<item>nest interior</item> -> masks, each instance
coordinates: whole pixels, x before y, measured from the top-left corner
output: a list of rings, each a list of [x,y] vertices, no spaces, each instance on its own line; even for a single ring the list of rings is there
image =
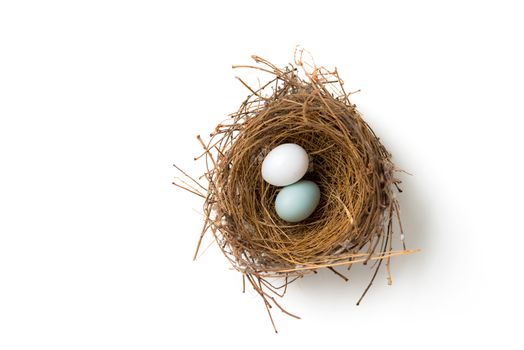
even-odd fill
[[[253,69],[270,76],[267,83],[255,89],[239,79],[251,92],[237,112],[218,125],[207,142],[198,137],[205,151],[200,158],[206,159],[207,171],[204,175],[208,186],[201,185],[197,180],[191,185],[186,182],[182,187],[205,198],[204,207],[205,222],[198,246],[206,232],[211,232],[224,254],[265,300],[276,302],[269,292],[278,294],[276,286],[269,281],[274,277],[283,277],[281,286],[285,287],[295,278],[325,266],[343,277],[334,267],[349,266],[357,262],[378,261],[374,277],[383,260],[387,261],[389,277],[389,259],[395,255],[407,254],[403,232],[401,236],[402,250],[393,250],[393,222],[396,218],[401,231],[398,203],[395,196],[400,181],[395,177],[396,168],[389,153],[352,103],[337,72],[305,63],[301,54],[295,56],[295,62],[282,69],[259,57],[253,56],[257,65],[233,66],[237,68]],[[265,182],[261,175],[262,161],[271,149],[283,143],[294,143],[303,147],[310,156],[310,166],[304,178],[315,181],[321,189],[321,201],[313,215],[301,222],[292,224],[279,219],[274,208],[275,199],[280,189]]]

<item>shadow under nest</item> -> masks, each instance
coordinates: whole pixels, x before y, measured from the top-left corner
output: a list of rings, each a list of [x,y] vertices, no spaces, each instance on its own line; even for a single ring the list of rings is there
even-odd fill
[[[398,170],[392,162],[390,154],[350,101],[337,72],[305,63],[300,52],[295,58],[295,62],[282,70],[260,57],[252,56],[258,65],[233,67],[254,69],[271,75],[267,83],[255,90],[238,77],[251,93],[235,114],[217,126],[207,142],[198,137],[205,151],[199,159],[204,159],[208,171],[202,176],[208,182],[206,187],[178,168],[189,181],[174,184],[204,198],[204,225],[195,256],[198,252],[203,236],[210,232],[233,267],[242,273],[244,284],[246,280],[263,299],[273,324],[270,309],[275,305],[287,314],[298,318],[280,306],[274,296],[284,296],[288,285],[297,279],[320,268],[328,268],[343,279],[348,280],[336,267],[349,267],[353,264],[374,261],[376,265],[370,281],[357,304],[367,292],[384,260],[390,281],[389,263],[392,256],[408,254],[413,250],[406,250],[395,192],[400,190],[395,174]],[[321,201],[313,215],[301,222],[292,224],[281,220],[276,214],[274,206],[276,196],[280,189],[265,182],[261,175],[262,162],[270,150],[283,143],[295,143],[304,148],[310,157],[310,165],[304,179],[312,180],[320,186]],[[393,221],[399,225],[402,250],[393,250]]]

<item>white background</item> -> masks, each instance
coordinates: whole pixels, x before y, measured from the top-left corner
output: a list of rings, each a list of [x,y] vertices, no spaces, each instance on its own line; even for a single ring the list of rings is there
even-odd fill
[[[1,1],[0,6],[0,349],[279,349],[324,349],[367,348],[400,349],[479,347],[516,348],[521,346],[522,305],[523,192],[522,181],[524,63],[522,10],[516,1],[358,1],[264,1],[227,3],[223,1]],[[369,277],[368,267],[355,268],[347,284],[328,271],[302,280],[294,284],[281,304],[303,317],[298,321],[274,311],[279,334],[274,333],[262,302],[254,292],[241,293],[241,276],[230,268],[215,245],[194,263],[191,259],[201,227],[201,200],[172,186],[175,163],[198,177],[203,167],[192,160],[201,150],[195,135],[205,135],[243,100],[248,92],[233,76],[253,73],[232,70],[230,65],[251,63],[250,54],[258,54],[282,66],[291,61],[297,43],[312,52],[318,64],[338,68],[349,90],[362,89],[352,99],[393,154],[395,162],[414,176],[403,175],[405,193],[400,198],[408,248],[422,248],[422,253],[393,260],[393,286],[387,286],[384,270],[360,307],[355,304]]]

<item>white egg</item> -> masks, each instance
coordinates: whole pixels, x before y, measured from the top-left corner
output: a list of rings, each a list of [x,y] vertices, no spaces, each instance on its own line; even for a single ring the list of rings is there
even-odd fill
[[[294,183],[300,180],[307,171],[309,164],[309,158],[307,152],[299,145],[291,143],[285,143],[287,144],[282,144],[271,150],[262,163],[262,176],[264,180],[273,185],[278,186],[286,186]]]

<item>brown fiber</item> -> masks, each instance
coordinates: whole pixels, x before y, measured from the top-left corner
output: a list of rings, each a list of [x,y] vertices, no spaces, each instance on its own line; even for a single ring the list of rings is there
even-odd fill
[[[288,314],[275,300],[276,295],[282,296],[289,284],[297,278],[321,268],[328,268],[344,279],[344,275],[334,268],[372,260],[378,261],[365,295],[384,259],[390,281],[389,267],[390,257],[414,252],[405,249],[404,234],[400,234],[401,250],[393,250],[393,221],[397,222],[401,232],[399,208],[395,195],[400,181],[394,177],[396,170],[389,153],[350,101],[336,70],[331,72],[303,60],[304,50],[295,52],[295,62],[282,70],[261,57],[253,56],[257,65],[233,67],[252,69],[271,76],[266,83],[255,89],[240,80],[250,91],[250,95],[227,121],[218,125],[207,142],[197,137],[204,148],[203,158],[208,166],[204,177],[207,183],[205,187],[195,180],[174,182],[176,185],[204,198],[204,213],[205,221],[198,247],[205,233],[210,232],[227,258],[262,297],[268,310],[275,305]],[[271,149],[283,143],[295,143],[303,147],[310,155],[310,167],[304,178],[315,181],[321,189],[321,202],[311,217],[294,225],[283,221],[275,213],[274,204],[279,188],[266,183],[261,176],[261,163]],[[280,286],[275,286],[275,277],[280,281]]]

